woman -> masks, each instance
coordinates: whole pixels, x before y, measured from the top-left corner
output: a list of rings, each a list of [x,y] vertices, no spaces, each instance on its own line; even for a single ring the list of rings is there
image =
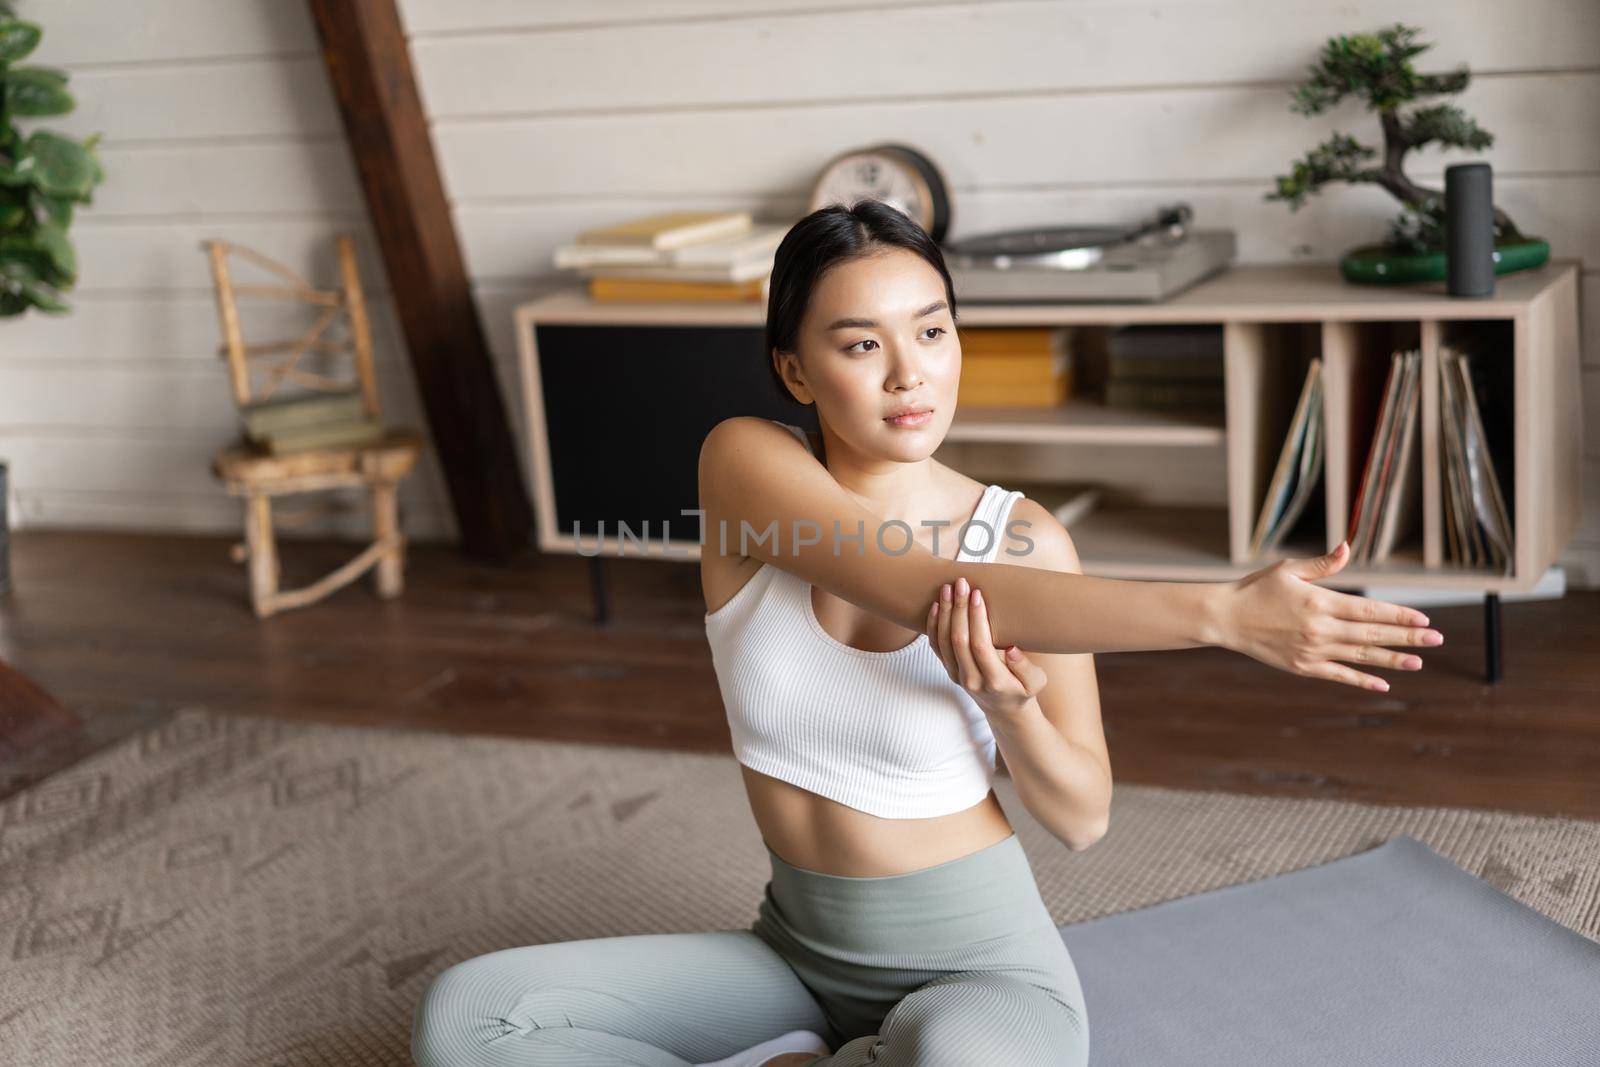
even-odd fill
[[[592,939],[501,950],[449,967],[427,989],[413,1024],[413,1054],[424,1067],[527,1064],[756,1065],[1081,1065],[1088,1062],[1089,1026],[1079,979],[991,782],[1002,757],[1026,808],[1069,849],[1084,850],[1106,832],[1112,787],[1091,653],[1222,645],[1291,672],[1377,689],[1386,683],[1335,661],[1417,670],[1421,661],[1381,646],[1438,644],[1421,613],[1310,584],[1344,566],[1346,546],[1318,559],[1283,561],[1232,583],[1130,582],[1084,576],[1067,531],[1036,501],[968,478],[931,459],[953,417],[961,363],[953,288],[938,246],[907,216],[875,200],[817,210],[793,226],[777,250],[768,304],[767,347],[777,388],[817,410],[821,437],[767,418],[728,418],[709,433],[699,458],[706,627],[741,771],[773,872],[750,928]]]

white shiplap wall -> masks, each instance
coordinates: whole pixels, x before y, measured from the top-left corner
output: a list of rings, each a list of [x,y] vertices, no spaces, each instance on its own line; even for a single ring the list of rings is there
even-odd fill
[[[82,135],[99,130],[106,180],[72,226],[81,272],[71,315],[0,319],[0,457],[10,462],[12,526],[242,532],[241,505],[209,473],[210,455],[238,435],[209,276],[200,240],[217,236],[255,246],[326,285],[337,279],[330,238],[341,229],[355,233],[373,303],[380,383],[386,419],[426,429],[387,292],[387,285],[306,4],[292,0],[162,0],[138,5],[101,0],[20,0],[15,8],[44,28],[44,43],[29,61],[66,69],[79,106],[73,114],[36,123]],[[403,520],[417,540],[449,540],[456,536],[441,473],[431,453],[402,489]],[[358,537],[369,522],[362,497],[350,492],[323,496],[347,509],[294,531]]]
[[[1408,174],[1441,188],[1447,163],[1483,157],[1496,170],[1496,198],[1526,232],[1550,237],[1556,257],[1582,257],[1585,305],[1600,297],[1600,142],[1588,134],[1600,124],[1600,5],[1593,0],[1383,0],[1025,0],[840,3],[835,0],[641,0],[604,4],[494,0],[400,0],[445,180],[479,297],[497,352],[510,353],[509,307],[561,278],[549,268],[552,249],[582,228],[660,210],[742,208],[770,218],[803,214],[809,184],[824,161],[844,149],[887,139],[909,141],[939,160],[958,198],[951,236],[1029,224],[1142,219],[1158,204],[1185,198],[1205,225],[1235,229],[1242,263],[1333,261],[1347,247],[1379,237],[1399,205],[1377,188],[1334,187],[1298,213],[1263,199],[1275,175],[1335,129],[1377,143],[1377,120],[1351,100],[1333,114],[1306,119],[1287,110],[1288,94],[1328,37],[1407,22],[1436,46],[1418,61],[1423,71],[1470,65],[1475,80],[1456,100],[1498,139],[1481,157],[1428,150],[1409,157]],[[1585,319],[1584,353],[1589,422],[1585,522],[1568,561],[1576,584],[1600,583],[1600,317]]]
[[[1526,231],[1550,237],[1556,255],[1583,259],[1585,307],[1600,297],[1600,143],[1588,135],[1600,121],[1600,5],[1591,0],[1532,0],[1514,7],[1491,0],[1028,0],[846,4],[833,0],[617,0],[604,4],[531,0],[399,0],[436,147],[507,400],[522,434],[509,308],[564,279],[549,268],[551,250],[585,227],[664,209],[745,208],[768,218],[799,215],[817,167],[838,150],[893,137],[920,146],[944,166],[958,201],[952,235],[1033,223],[1137,219],[1168,200],[1188,199],[1205,225],[1235,228],[1242,262],[1326,261],[1381,232],[1397,205],[1378,189],[1334,187],[1298,214],[1262,199],[1274,176],[1335,128],[1375,142],[1376,122],[1355,103],[1311,120],[1288,112],[1287,94],[1326,37],[1407,21],[1436,45],[1418,64],[1427,71],[1469,63],[1476,77],[1459,102],[1495,135],[1496,199]],[[73,127],[105,130],[109,179],[100,203],[76,227],[86,270],[75,319],[0,324],[0,422],[26,521],[231,528],[237,517],[208,485],[203,457],[231,431],[198,237],[223,232],[317,263],[311,247],[334,223],[366,223],[303,6],[282,0],[25,3],[47,29],[43,58],[69,68],[82,103]],[[1585,585],[1600,579],[1600,314],[1584,318],[1585,387],[1589,413],[1585,522],[1568,560]],[[412,488],[407,524],[450,534],[443,482],[431,464]],[[405,366],[386,345],[390,411],[423,426]],[[1408,160],[1413,178],[1441,185],[1443,166],[1469,156],[1428,151]],[[398,339],[386,307],[380,327]]]

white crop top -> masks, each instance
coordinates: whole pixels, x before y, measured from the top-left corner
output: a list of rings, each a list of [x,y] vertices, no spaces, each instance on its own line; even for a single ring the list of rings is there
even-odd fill
[[[808,581],[767,562],[726,602],[704,619],[737,760],[745,766],[882,818],[928,818],[964,810],[985,799],[996,773],[996,744],[984,712],[961,686],[952,681],[924,632],[902,648],[885,652],[861,650],[836,640],[823,629],[813,609]],[[1003,548],[1007,515],[1022,493],[990,484],[968,524],[956,531],[963,539],[958,561],[993,562]],[[788,428],[811,447],[802,428],[782,423]]]

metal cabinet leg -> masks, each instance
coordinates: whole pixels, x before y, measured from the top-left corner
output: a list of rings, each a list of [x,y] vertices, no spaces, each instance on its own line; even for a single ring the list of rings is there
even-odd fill
[[[1496,684],[1501,676],[1501,647],[1500,600],[1496,592],[1488,592],[1485,596],[1485,636],[1486,680],[1488,684]]]
[[[610,617],[604,557],[596,555],[589,559],[592,598],[594,609],[594,617],[597,625],[605,625]]]

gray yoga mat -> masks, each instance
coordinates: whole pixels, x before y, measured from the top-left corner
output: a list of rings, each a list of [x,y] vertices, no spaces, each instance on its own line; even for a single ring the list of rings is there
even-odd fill
[[[1240,1067],[1289,1064],[1388,1067],[1495,1065],[1499,1067],[1600,1065],[1600,945],[1540,914],[1442,856],[1416,838],[1402,833],[1378,847],[1321,865],[1059,928],[1083,982],[1091,1031],[1092,1067]]]

